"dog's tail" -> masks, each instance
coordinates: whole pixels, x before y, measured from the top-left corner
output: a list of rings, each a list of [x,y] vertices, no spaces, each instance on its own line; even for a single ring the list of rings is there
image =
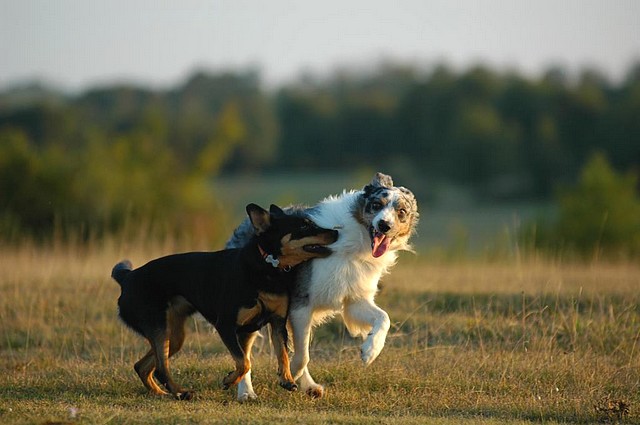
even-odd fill
[[[112,270],[111,276],[118,284],[122,285],[125,277],[131,272],[132,268],[132,263],[128,260],[123,260],[114,266]]]

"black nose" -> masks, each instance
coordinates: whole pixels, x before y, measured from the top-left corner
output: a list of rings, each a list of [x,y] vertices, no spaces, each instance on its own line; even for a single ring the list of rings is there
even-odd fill
[[[378,229],[383,233],[384,233],[388,232],[391,228],[391,226],[384,220],[380,220],[378,223]]]

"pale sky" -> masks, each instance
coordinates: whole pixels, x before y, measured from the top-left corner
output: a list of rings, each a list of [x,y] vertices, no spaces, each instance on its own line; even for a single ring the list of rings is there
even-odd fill
[[[39,79],[68,90],[82,89],[91,85],[125,81],[156,86],[167,86],[179,83],[197,68],[212,71],[258,69],[265,83],[276,85],[296,78],[304,71],[323,75],[341,65],[370,66],[387,59],[427,66],[444,61],[459,70],[481,62],[498,69],[514,69],[530,75],[539,74],[551,65],[560,65],[573,72],[588,66],[597,68],[613,79],[621,78],[632,63],[640,61],[640,0],[491,0],[397,0],[391,1],[363,0],[253,0],[214,1],[198,0],[0,0],[0,90],[11,84]]]

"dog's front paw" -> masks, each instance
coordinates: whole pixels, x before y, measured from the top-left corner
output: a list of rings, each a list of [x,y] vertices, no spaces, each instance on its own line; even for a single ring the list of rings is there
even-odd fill
[[[235,382],[235,370],[230,372],[223,378],[222,382],[222,386],[223,390],[228,390]]]
[[[238,402],[242,403],[257,399],[258,398],[256,394],[252,391],[251,392],[247,391],[241,393],[239,392],[237,398]]]
[[[177,400],[186,400],[184,401],[192,400],[195,394],[194,391],[187,390],[176,394],[175,396]]]
[[[299,386],[295,383],[296,382],[283,380],[279,382],[280,386],[285,389],[292,392],[297,391],[298,387]]]
[[[251,381],[251,372],[249,371],[238,384],[237,389],[237,398],[238,402],[243,403],[248,401],[257,399],[258,398],[253,389]]]
[[[384,343],[376,343],[376,340],[373,335],[370,334],[363,344],[361,348],[361,358],[365,366],[370,365],[378,356],[382,350]]]

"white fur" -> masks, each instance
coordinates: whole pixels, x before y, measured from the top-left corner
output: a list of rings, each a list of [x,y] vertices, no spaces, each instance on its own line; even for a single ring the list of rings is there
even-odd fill
[[[243,402],[256,399],[257,397],[252,386],[251,374],[251,370],[249,370],[238,384],[237,391],[238,391],[237,396],[238,401]]]
[[[367,320],[360,320],[360,315],[349,315],[348,305],[360,305],[364,301],[372,303],[378,288],[378,280],[396,262],[397,253],[391,250],[381,257],[375,259],[371,253],[371,244],[368,230],[358,222],[352,214],[352,209],[359,192],[344,192],[341,197],[329,197],[319,204],[318,208],[310,214],[310,218],[321,227],[330,228],[339,228],[340,236],[337,242],[331,245],[334,254],[326,258],[314,260],[311,264],[311,281],[307,284],[309,289],[309,303],[313,308],[314,325],[319,323],[322,319],[330,317],[338,313],[347,313],[343,314],[347,328],[353,336],[365,336],[375,324]]]
[[[389,315],[376,305],[374,299],[378,289],[378,280],[396,263],[398,250],[410,248],[406,239],[393,243],[385,254],[378,258],[373,258],[369,230],[355,219],[353,213],[358,197],[362,195],[362,191],[345,191],[341,196],[329,196],[309,212],[309,216],[319,227],[339,229],[340,237],[331,247],[334,253],[326,258],[311,261],[310,280],[304,284],[308,291],[308,301],[300,304],[292,304],[289,317],[293,333],[294,353],[291,363],[291,371],[294,379],[298,381],[302,390],[314,396],[321,397],[325,389],[314,381],[307,368],[309,360],[309,344],[313,327],[340,313],[351,336],[359,336],[365,339],[361,349],[361,358],[365,366],[371,364],[383,349],[390,324]],[[254,398],[246,393],[251,387],[251,376],[247,373],[239,385],[238,399]],[[383,208],[371,222],[376,228],[381,218],[392,224],[395,218],[387,208]]]
[[[310,218],[321,227],[341,229],[338,241],[331,245],[334,253],[328,258],[314,260],[311,265],[310,280],[307,284],[309,295],[308,303],[300,308],[294,308],[289,312],[293,330],[294,354],[291,364],[291,370],[295,380],[300,380],[301,390],[309,392],[317,391],[322,394],[323,388],[314,381],[307,368],[309,360],[309,342],[312,328],[337,314],[342,314],[346,327],[351,335],[366,338],[361,351],[361,358],[365,365],[369,365],[379,354],[383,347],[390,324],[388,314],[375,305],[374,298],[378,288],[378,281],[396,261],[397,253],[391,250],[381,257],[375,259],[371,253],[371,243],[368,230],[353,217],[353,206],[361,192],[344,192],[341,196],[327,198],[310,214]]]

